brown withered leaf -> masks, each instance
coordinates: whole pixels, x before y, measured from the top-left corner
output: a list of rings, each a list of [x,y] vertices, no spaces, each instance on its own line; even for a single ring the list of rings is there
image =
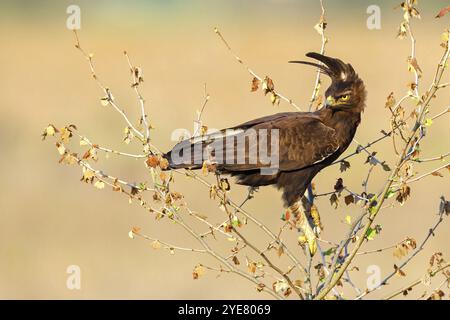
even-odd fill
[[[132,186],[130,192],[131,195],[135,195],[139,194],[140,191],[138,190],[140,189],[134,186]]]
[[[275,91],[274,90],[274,85],[273,80],[266,76],[264,80],[263,79],[262,87],[264,94],[267,95],[267,93]]]
[[[251,88],[251,92],[254,92],[258,90],[261,83],[261,82],[258,78],[254,77],[252,80]]]
[[[340,163],[340,171],[343,172],[350,168],[350,163],[348,161],[342,160]]]
[[[405,39],[407,35],[407,22],[403,21],[400,25],[399,29],[398,30],[397,37],[400,39]]]
[[[402,296],[407,296],[410,290],[411,292],[412,288],[410,287],[408,288],[404,290],[403,290],[402,294],[404,295]]]
[[[437,171],[433,172],[430,174],[433,176],[441,177],[444,177],[443,174]]]
[[[221,178],[220,181],[220,189],[224,191],[229,191],[231,188],[230,184],[227,178]]]
[[[240,265],[240,262],[238,258],[236,257],[238,256],[233,256],[232,260],[235,265]]]
[[[439,214],[441,214],[446,213],[444,214],[449,215],[450,213],[450,202],[446,200],[444,196],[441,196],[440,201],[439,210]]]
[[[353,195],[352,194],[348,194],[350,195],[347,195],[344,199],[345,204],[348,205],[352,203],[355,203],[355,199]]]
[[[435,252],[430,258],[429,263],[430,267],[432,267],[436,265],[439,265],[444,261],[442,252]]]
[[[342,178],[338,178],[336,184],[334,185],[334,189],[335,191],[340,193],[344,189],[343,180]]]
[[[439,289],[439,290],[434,291],[427,300],[442,300],[442,299],[445,295],[443,291]]]
[[[395,264],[394,265],[394,269],[397,274],[403,277],[406,276],[406,273],[402,270]]]
[[[391,109],[395,106],[396,102],[394,95],[394,92],[392,92],[388,95],[385,105],[385,107]]]
[[[171,192],[170,195],[174,201],[180,200],[183,199],[183,195],[181,193],[174,191],[175,192]]]
[[[256,271],[257,266],[255,262],[247,262],[247,267],[249,272],[251,273],[255,273]]]
[[[329,199],[332,206],[333,204],[336,210],[338,207],[338,203],[339,201],[337,196],[336,193],[333,193],[330,198],[331,199]]]
[[[416,249],[417,245],[417,243],[415,239],[413,238],[408,238],[410,237],[406,238],[405,242],[404,242],[409,248],[413,250]]]
[[[405,184],[398,190],[398,195],[397,195],[396,199],[402,206],[406,201],[407,199],[410,195],[410,187]]]
[[[152,155],[148,157],[146,161],[146,165],[151,168],[156,168],[159,164],[159,158],[157,156],[153,155]]]
[[[202,173],[205,177],[206,176],[211,172],[215,172],[217,169],[217,163],[211,162],[210,160],[206,160],[203,162],[202,169]]]
[[[435,17],[436,18],[441,18],[447,14],[449,11],[450,13],[450,6],[442,8],[439,12]]]

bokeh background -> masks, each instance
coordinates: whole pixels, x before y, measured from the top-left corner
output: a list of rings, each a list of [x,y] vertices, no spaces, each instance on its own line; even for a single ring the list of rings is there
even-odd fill
[[[138,106],[130,86],[129,71],[122,52],[127,49],[134,62],[144,68],[144,85],[142,91],[147,100],[155,144],[165,151],[173,145],[169,135],[176,128],[192,129],[196,111],[202,106],[204,82],[211,97],[204,115],[205,125],[216,128],[231,126],[259,116],[293,109],[283,102],[276,108],[260,93],[250,93],[251,77],[229,54],[213,32],[213,27],[218,26],[235,51],[262,76],[271,75],[277,89],[301,106],[306,106],[311,93],[315,72],[311,68],[288,64],[287,60],[303,58],[306,52],[320,49],[320,37],[313,28],[321,14],[318,1],[287,0],[207,1],[22,1],[0,2],[0,100],[1,182],[0,206],[0,298],[55,299],[158,299],[267,298],[250,284],[234,276],[208,272],[198,280],[192,280],[192,269],[196,263],[218,266],[211,258],[181,252],[171,255],[166,251],[152,249],[149,242],[128,238],[128,231],[134,226],[140,226],[144,233],[181,245],[196,245],[183,231],[170,223],[157,223],[137,205],[130,205],[126,198],[106,190],[98,190],[79,182],[80,169],[58,165],[58,156],[52,142],[41,142],[40,133],[50,122],[58,126],[74,123],[86,135],[97,143],[132,151],[140,148],[121,144],[124,125],[119,115],[100,105],[101,92],[91,77],[86,62],[75,48],[72,32],[66,29],[66,7],[74,3],[81,7],[81,29],[79,33],[84,49],[93,52],[98,73],[134,121],[139,117]],[[389,114],[383,107],[387,96],[393,90],[398,98],[407,90],[406,85],[413,77],[407,70],[406,58],[410,53],[410,41],[395,39],[402,16],[397,1],[326,1],[329,42],[327,52],[353,64],[365,82],[369,93],[367,107],[356,137],[362,143],[369,141],[389,126]],[[450,196],[448,174],[444,178],[430,177],[412,185],[412,198],[402,207],[385,210],[377,221],[383,226],[381,235],[363,247],[368,250],[393,244],[407,236],[422,240],[436,218],[440,195]],[[417,41],[417,57],[423,72],[423,88],[429,84],[442,51],[439,46],[441,34],[449,25],[449,17],[434,19],[435,14],[449,1],[437,0],[420,3],[422,19],[412,21]],[[395,277],[385,291],[374,293],[371,297],[380,298],[425,273],[431,253],[438,251],[449,254],[449,226],[446,222],[424,250],[405,270],[406,278]],[[281,226],[282,205],[279,192],[272,188],[263,188],[246,207],[275,231]],[[330,191],[336,179],[341,176],[350,189],[362,191],[361,182],[365,175],[365,155],[351,159],[352,169],[342,174],[335,165],[318,175],[315,182],[318,193]],[[217,220],[224,216],[214,201],[209,199],[207,189],[178,176],[176,186],[193,208]],[[318,201],[325,229],[322,237],[330,240],[342,238],[348,228],[343,221],[346,214],[355,216],[359,210],[351,207],[331,208],[327,198]],[[436,156],[450,148],[448,119],[443,118],[431,127],[421,149],[424,156]],[[397,261],[389,250],[382,254],[362,256],[356,260],[360,270],[351,272],[357,284],[364,289],[368,265],[380,265],[382,275],[389,274]],[[149,181],[148,172],[141,162],[100,157],[101,162],[113,174],[136,181]],[[381,30],[370,30],[366,28],[367,8],[371,3],[381,7]],[[81,266],[82,290],[68,290],[66,268],[70,265]],[[380,158],[393,163],[392,142],[388,139],[375,148]],[[369,186],[373,192],[379,191],[388,173],[378,168]],[[442,92],[432,106],[432,115],[447,106],[450,93]],[[249,225],[247,233],[261,245],[268,241]],[[232,196],[237,200],[245,198],[245,188],[233,187]],[[300,248],[295,246],[296,233],[292,231],[285,236],[300,257]],[[416,165],[415,170],[423,172],[440,163]],[[409,297],[415,297],[433,287],[420,287]]]

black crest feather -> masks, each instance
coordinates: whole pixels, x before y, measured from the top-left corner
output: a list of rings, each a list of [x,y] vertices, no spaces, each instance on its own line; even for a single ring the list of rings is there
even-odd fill
[[[296,63],[310,65],[319,68],[321,72],[327,75],[334,81],[345,81],[352,80],[357,76],[352,66],[343,62],[342,60],[323,55],[319,53],[313,52],[308,52],[306,56],[319,61],[323,64],[306,61],[289,61],[289,63]]]

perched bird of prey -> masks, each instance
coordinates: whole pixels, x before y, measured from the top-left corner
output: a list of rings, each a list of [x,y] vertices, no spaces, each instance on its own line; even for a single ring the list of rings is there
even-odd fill
[[[311,52],[305,55],[320,62],[290,61],[292,63],[306,64],[319,68],[320,72],[331,78],[331,84],[325,92],[325,104],[316,112],[285,112],[259,118],[221,131],[192,138],[179,143],[165,155],[169,162],[169,168],[201,169],[206,161],[221,173],[236,177],[238,184],[254,187],[273,185],[282,190],[285,205],[290,207],[300,199],[316,174],[331,164],[347,149],[353,138],[361,119],[361,114],[365,106],[366,92],[363,82],[350,64],[345,63],[339,59]],[[276,167],[261,156],[261,149],[269,154],[269,160],[276,159]]]

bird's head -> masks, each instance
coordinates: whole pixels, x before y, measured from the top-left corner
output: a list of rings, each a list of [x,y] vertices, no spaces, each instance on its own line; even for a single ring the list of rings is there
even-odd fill
[[[319,68],[320,72],[330,77],[332,82],[325,92],[325,106],[334,110],[339,110],[358,113],[362,112],[365,106],[366,93],[364,84],[351,65],[345,63],[339,59],[326,56],[318,53],[311,52],[306,54],[306,56],[320,61],[322,64],[306,61],[290,61],[290,63],[297,63],[311,65]]]

